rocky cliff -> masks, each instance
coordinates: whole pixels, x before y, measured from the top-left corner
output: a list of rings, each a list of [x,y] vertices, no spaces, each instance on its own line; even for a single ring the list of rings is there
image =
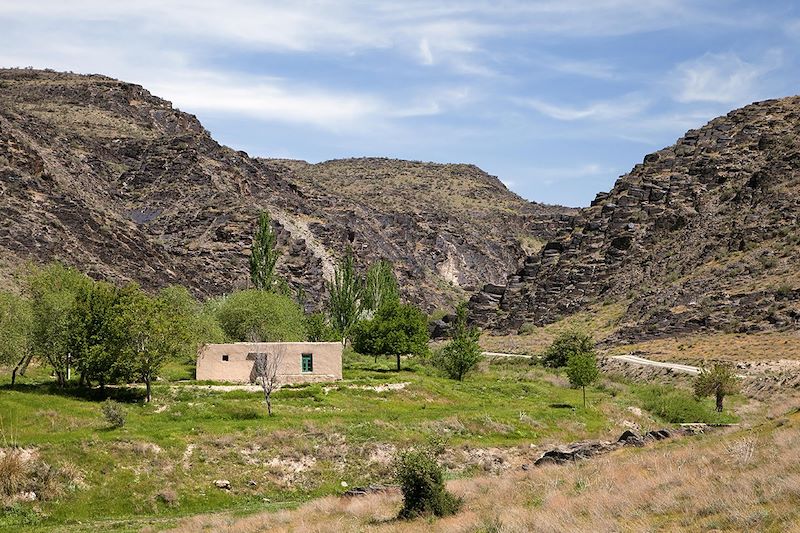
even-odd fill
[[[284,254],[278,268],[294,287],[305,289],[310,306],[318,305],[323,295],[323,279],[346,248],[352,247],[361,266],[380,257],[393,261],[408,298],[429,309],[450,305],[486,281],[501,282],[520,257],[559,235],[573,211],[527,202],[507,190],[499,180],[470,165],[442,165],[382,159],[354,159],[311,165],[304,162],[256,159],[215,142],[194,116],[179,111],[139,86],[100,76],[87,76],[32,70],[0,70],[0,251],[0,274],[7,277],[20,262],[62,260],[98,277],[119,281],[135,280],[150,289],[177,282],[188,286],[200,295],[220,294],[247,285],[246,256],[258,211],[270,210]]]
[[[488,285],[470,301],[477,322],[499,331],[515,331],[526,323],[541,325],[603,303],[624,302],[629,306],[618,331],[617,338],[646,337],[709,330],[747,332],[764,329],[800,327],[800,119],[800,96],[757,103],[715,119],[700,129],[687,132],[676,144],[647,156],[630,173],[621,177],[610,192],[598,194],[592,205],[575,217],[572,232],[545,244],[539,253],[528,256],[523,265],[501,285]]]

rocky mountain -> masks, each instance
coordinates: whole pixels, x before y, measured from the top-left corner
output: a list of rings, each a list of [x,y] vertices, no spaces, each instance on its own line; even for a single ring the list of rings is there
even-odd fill
[[[574,210],[530,203],[509,192],[499,180],[470,165],[444,165],[383,159],[352,159],[312,165],[298,161],[256,159],[215,142],[194,116],[181,112],[139,86],[96,75],[88,76],[43,71],[10,69],[0,71],[0,240],[0,274],[8,278],[20,262],[60,260],[79,267],[95,277],[121,281],[134,280],[151,289],[174,283],[187,285],[200,295],[220,294],[247,285],[247,255],[255,220],[261,208],[271,211],[284,253],[278,269],[293,285],[306,291],[309,307],[318,306],[324,293],[324,275],[331,274],[333,262],[350,246],[362,266],[380,257],[393,261],[408,298],[430,310],[450,305],[487,281],[500,283],[520,258],[563,232]]]
[[[470,300],[477,322],[499,331],[514,331],[526,324],[543,325],[574,313],[612,302],[625,302],[627,310],[616,335],[618,339],[649,337],[707,330],[745,332],[775,328],[800,329],[800,96],[754,103],[718,118],[699,129],[689,131],[672,146],[649,155],[629,173],[621,177],[610,192],[598,194],[591,206],[579,212],[569,233],[545,244],[539,253],[528,256],[523,265],[501,285],[489,284]]]

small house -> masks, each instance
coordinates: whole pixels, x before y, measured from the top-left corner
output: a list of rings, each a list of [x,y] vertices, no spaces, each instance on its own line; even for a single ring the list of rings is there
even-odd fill
[[[342,379],[342,344],[338,342],[276,342],[262,343],[241,342],[225,344],[207,344],[200,348],[197,359],[196,380],[224,381],[248,383],[256,382],[255,360],[260,353],[268,357],[278,358],[278,375],[280,384],[288,384],[332,381]]]

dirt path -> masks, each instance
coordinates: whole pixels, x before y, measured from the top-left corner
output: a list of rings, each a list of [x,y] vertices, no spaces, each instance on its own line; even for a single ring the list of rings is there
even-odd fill
[[[482,352],[482,356],[493,357],[499,357],[520,358],[531,359],[535,356],[528,355],[506,353],[492,352]]]
[[[666,368],[679,372],[695,375],[699,374],[701,370],[699,367],[676,363],[672,363],[655,361],[632,355],[621,355],[617,356],[611,356],[612,359],[639,365]]]

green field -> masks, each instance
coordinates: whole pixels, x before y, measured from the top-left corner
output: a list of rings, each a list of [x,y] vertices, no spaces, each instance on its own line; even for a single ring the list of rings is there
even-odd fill
[[[401,372],[390,371],[395,361],[347,354],[343,382],[284,388],[274,395],[275,416],[268,418],[260,392],[213,390],[190,381],[173,382],[161,381],[154,387],[154,403],[143,404],[139,388],[118,388],[107,391],[124,404],[128,419],[123,428],[111,429],[101,415],[100,390],[57,389],[45,371],[36,367],[12,389],[5,373],[0,390],[0,436],[6,449],[14,446],[35,450],[39,462],[56,467],[47,501],[14,504],[0,514],[0,531],[39,531],[138,530],[151,524],[156,530],[170,526],[183,516],[220,511],[242,514],[291,507],[315,497],[343,492],[346,487],[391,482],[391,461],[397,449],[434,438],[443,438],[449,451],[446,464],[450,476],[467,476],[487,471],[486,451],[499,450],[531,462],[546,445],[593,437],[616,437],[624,420],[635,420],[644,430],[686,417],[718,420],[708,402],[695,402],[687,392],[631,384],[606,378],[588,390],[589,407],[582,408],[580,391],[568,387],[565,377],[522,360],[485,363],[463,383],[440,377],[429,368],[407,360]],[[172,364],[164,374],[177,379],[189,375],[191,370]],[[650,408],[657,414],[634,417],[628,407]],[[226,492],[213,486],[216,479],[228,479],[232,489]],[[661,397],[669,397],[674,405],[657,405]]]

